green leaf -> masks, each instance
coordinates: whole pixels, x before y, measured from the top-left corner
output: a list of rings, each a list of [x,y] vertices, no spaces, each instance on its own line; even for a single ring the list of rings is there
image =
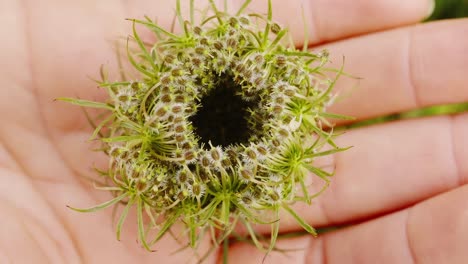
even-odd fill
[[[244,1],[244,2],[236,13],[236,16],[240,16],[247,7],[250,4],[251,0],[248,0]]]
[[[276,46],[286,34],[289,31],[286,29],[281,30],[279,33],[278,33],[276,37],[273,41],[268,48],[268,52],[269,51],[276,47]]]
[[[321,156],[325,156],[348,150],[349,149],[353,147],[351,145],[350,147],[342,148],[335,148],[330,150],[314,153],[306,154],[305,157],[308,158]]]
[[[190,246],[193,248],[195,248],[197,240],[198,240],[197,237],[196,227],[197,225],[194,221],[193,219],[195,218],[191,217],[190,222],[189,228],[190,238]]]
[[[147,50],[146,47],[143,42],[139,36],[137,31],[136,28],[136,23],[134,20],[132,26],[133,35],[138,45],[143,53],[145,60],[149,62],[153,68],[153,69],[157,70],[157,67],[154,62],[151,55]]]
[[[275,247],[279,232],[279,228],[280,222],[278,221],[271,225],[270,242],[269,248],[268,249],[263,259],[263,263],[264,263],[266,258],[268,255]],[[275,208],[276,218],[280,219],[279,218],[279,208]]]
[[[117,240],[121,241],[120,240],[121,230],[124,222],[128,214],[129,210],[134,203],[135,198],[133,197],[131,197],[124,209],[120,217],[116,227],[116,232]]]
[[[142,136],[140,135],[133,135],[131,136],[119,136],[115,137],[107,138],[102,139],[102,141],[108,143],[121,142],[125,142],[133,140],[142,139]]]
[[[345,58],[343,57],[342,65],[338,71],[335,77],[331,82],[329,86],[320,96],[316,101],[315,104],[318,104],[324,100],[333,89],[335,86],[339,78],[344,72],[344,70]]]
[[[87,108],[83,107],[81,107],[82,110],[88,122],[94,130],[97,127],[93,119],[88,112]],[[96,133],[99,134],[101,137],[101,133],[100,132]]]
[[[131,84],[132,83],[125,81],[121,81],[123,82],[104,82],[99,84],[99,86],[104,88],[109,87],[126,86]]]
[[[270,25],[272,18],[272,5],[271,0],[268,0],[268,4],[267,19],[264,32],[263,38],[263,42],[264,46],[268,41],[268,37],[270,32],[270,29],[271,25]]]
[[[64,97],[60,98],[55,99],[57,100],[67,102],[72,104],[84,107],[97,108],[102,109],[113,110],[113,107],[110,105],[105,103],[90,101],[81,99],[71,98],[67,98]]]
[[[124,193],[108,201],[90,208],[78,208],[72,207],[67,205],[67,207],[75,211],[80,212],[88,213],[89,212],[95,212],[104,209],[113,205],[119,202],[127,196],[129,195],[126,193]]]
[[[209,2],[212,8],[215,13],[215,15],[220,25],[224,24],[223,23],[223,20],[221,18],[218,10],[216,6],[216,5],[213,0],[209,0]]]
[[[105,68],[104,69],[104,65],[101,65],[100,68],[100,72],[101,82],[107,82],[108,80],[108,74]]]
[[[238,210],[244,214],[245,221],[246,220],[247,220],[253,223],[258,224],[266,225],[271,224],[277,221],[278,220],[269,221],[269,222],[261,220],[257,216],[253,215],[253,213],[248,211],[244,206],[238,203],[233,200],[232,202],[234,203]]]
[[[152,251],[146,240],[145,227],[144,228],[143,216],[142,211],[143,213],[143,201],[141,198],[137,198],[137,217],[138,233],[138,237],[141,242],[146,250],[151,251]]]
[[[111,115],[104,120],[97,126],[93,132],[93,133],[89,139],[90,140],[94,140],[98,135],[102,137],[103,136],[100,132],[105,125],[106,124],[113,119],[113,115]]]
[[[190,23],[193,25],[195,22],[195,18],[194,20],[195,14],[194,0],[190,0]]]
[[[179,21],[179,26],[182,27],[183,27],[185,35],[188,37],[189,36],[189,32],[185,22],[184,23],[184,18],[183,18],[181,9],[180,0],[176,0],[176,15]]]
[[[247,221],[243,221],[244,226],[246,227],[253,242],[256,247],[260,250],[264,250],[264,248],[262,244],[259,241],[255,232],[250,224],[247,219]]]
[[[330,132],[328,133],[322,130],[315,125],[313,124],[312,124],[308,127],[311,129],[316,133],[326,139],[326,142],[332,146],[332,147],[337,148],[339,147],[333,142],[332,138],[333,134]]]
[[[351,116],[349,116],[338,114],[323,112],[319,113],[320,116],[327,118],[339,119],[344,120],[356,120],[356,118]]]
[[[317,236],[317,233],[315,229],[311,226],[292,209],[286,204],[283,204],[282,206],[286,211],[292,215],[294,219],[298,222],[301,227],[309,233],[313,235],[313,236]]]
[[[225,198],[227,199],[223,199],[221,203],[221,215],[220,219],[223,225],[227,226],[229,225],[230,213],[230,198]]]
[[[162,33],[173,39],[180,39],[180,37],[174,34],[151,22],[149,22],[150,20],[149,18],[145,16],[146,19],[149,20],[148,22],[140,20],[134,19],[126,19],[146,26],[157,34]]]
[[[319,196],[329,187],[330,183],[331,182],[325,181],[325,183],[323,187],[317,192],[311,195],[310,194],[310,199],[313,199]]]
[[[165,220],[164,224],[160,230],[159,231],[157,235],[150,243],[150,245],[153,245],[161,239],[177,220],[179,217],[181,213],[180,211],[177,211],[170,217]]]
[[[328,177],[334,176],[333,175],[333,173],[329,173],[323,170],[312,166],[313,165],[307,164],[303,164],[304,167],[308,169],[308,170],[316,175],[326,181],[329,181]]]
[[[142,65],[137,63],[133,57],[131,52],[129,48],[129,41],[127,38],[127,56],[129,60],[129,61],[136,70],[137,68],[137,70],[151,79],[154,79],[155,77],[152,73],[143,68]]]

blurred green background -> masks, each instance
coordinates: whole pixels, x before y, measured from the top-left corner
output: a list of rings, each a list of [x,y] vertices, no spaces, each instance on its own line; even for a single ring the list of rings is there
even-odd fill
[[[402,113],[397,113],[385,116],[364,120],[344,127],[349,128],[354,128],[388,122],[403,119],[414,118],[418,118],[430,116],[451,114],[455,114],[464,112],[468,112],[468,102],[463,103],[447,105],[434,106]],[[455,18],[468,17],[468,0],[436,0],[436,7],[431,17],[426,20],[428,21]]]
[[[436,0],[436,6],[435,10],[433,14],[430,18],[430,20],[442,19],[451,18],[468,17],[468,0]]]

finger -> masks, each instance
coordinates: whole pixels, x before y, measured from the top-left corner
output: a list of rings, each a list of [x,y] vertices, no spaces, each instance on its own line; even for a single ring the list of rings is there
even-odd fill
[[[309,223],[316,227],[350,223],[399,209],[415,203],[468,182],[468,164],[463,161],[468,159],[468,114],[451,117],[437,117],[418,120],[403,121],[349,131],[336,140],[339,146],[353,146],[353,148],[335,155],[331,160],[323,163],[335,169],[335,174],[331,180],[331,185],[324,193],[314,200],[310,206],[303,203],[296,203],[293,207],[297,213]],[[285,213],[281,217],[281,232],[303,230],[289,214]],[[312,193],[319,190],[320,181],[312,175]],[[260,232],[268,232],[270,227],[260,224],[257,228]]]
[[[27,25],[27,19],[23,12],[23,2],[9,0],[0,2],[0,15],[2,22],[0,26],[0,35],[9,36],[2,39],[2,49],[0,49],[0,69],[0,110],[2,122],[0,129],[0,141],[7,153],[6,162],[6,168],[13,168],[18,171],[24,170],[29,174],[47,180],[51,171],[57,169],[63,169],[59,172],[67,171],[63,163],[58,156],[53,146],[50,144],[46,129],[43,125],[41,112],[36,99],[33,79],[30,73],[29,42],[25,29]],[[49,162],[46,167],[37,157],[44,157],[57,158],[58,162]]]
[[[289,29],[297,45],[302,45],[306,34],[311,44],[320,43],[385,29],[418,22],[431,14],[434,7],[434,0],[428,0],[399,1],[385,0],[370,1],[362,0],[355,1],[339,0],[310,0],[292,1],[272,0],[273,19]],[[151,11],[162,18],[161,22],[168,24],[171,22],[163,19],[169,15],[173,15],[174,3],[169,1],[163,1],[156,3],[150,0],[139,0],[127,6],[131,15],[138,17]],[[267,14],[267,1],[258,1],[252,1],[246,11]],[[230,0],[227,8],[230,13],[239,9],[246,0]],[[205,6],[204,1],[198,1],[196,7]],[[223,0],[218,0],[218,6],[223,10]],[[188,12],[188,7],[183,8]]]
[[[47,181],[33,181],[26,175],[9,171],[0,167],[0,206],[3,218],[0,230],[0,261],[2,252],[15,258],[16,263],[34,263],[38,261],[19,261],[19,257],[14,255],[16,251],[27,247],[29,251],[26,255],[40,252],[46,254],[41,259],[41,263],[99,263],[107,261],[112,258],[112,263],[154,263],[155,257],[171,263],[194,263],[198,258],[192,250],[186,250],[174,255],[173,252],[183,247],[186,239],[177,226],[173,228],[174,236],[180,236],[178,242],[171,236],[166,236],[155,246],[156,252],[148,252],[135,242],[137,238],[137,228],[136,213],[131,213],[122,229],[121,241],[117,240],[115,236],[116,217],[122,213],[123,206],[118,207],[114,216],[111,209],[90,214],[79,213],[71,210],[64,205],[85,207],[113,198],[108,195],[97,201],[88,193],[83,191],[78,184],[63,184]],[[206,236],[201,239],[196,253],[203,254],[209,251],[211,247],[210,238]],[[206,259],[206,263],[212,263],[214,258],[213,254]],[[11,263],[1,261],[0,263]]]
[[[57,103],[48,108],[50,100],[62,96],[78,96],[90,99],[98,99],[106,96],[98,91],[87,76],[96,77],[101,63],[115,65],[115,52],[112,41],[119,37],[128,34],[129,23],[123,21],[123,17],[146,14],[160,18],[161,23],[167,26],[171,23],[174,7],[166,1],[162,1],[156,6],[154,1],[144,1],[128,3],[122,1],[117,4],[113,1],[100,1],[98,5],[93,2],[73,2],[53,1],[46,5],[28,1],[16,11],[24,19],[14,24],[18,26],[18,32],[24,32],[18,44],[23,46],[19,55],[30,54],[30,58],[26,58],[26,73],[32,72],[32,82],[28,79],[25,87],[30,89],[33,85],[37,89],[40,100],[39,104],[45,107],[44,115],[47,122],[54,129],[82,128],[87,125],[82,118],[75,118],[82,115],[80,110],[70,108],[60,108],[68,115],[56,115],[58,108]],[[406,1],[397,4],[393,1],[387,0],[354,2],[349,7],[343,8],[350,1],[336,0],[338,5],[333,5],[328,1],[306,1],[301,4],[296,0],[284,8],[285,1],[274,2],[280,20],[287,24],[291,17],[301,17],[298,10],[315,10],[317,17],[310,20],[321,21],[329,17],[340,18],[328,23],[321,23],[320,31],[329,32],[326,25],[336,25],[340,29],[353,24],[353,28],[359,28],[364,25],[374,30],[416,21],[422,17],[423,10],[429,9],[430,0]],[[366,12],[373,13],[378,10],[392,10],[392,14],[376,16],[377,22],[365,23],[360,19],[367,17]],[[260,2],[254,1],[251,10],[261,10]],[[230,8],[234,10],[243,2],[238,0]],[[356,34],[369,30],[364,28],[348,34]],[[320,41],[312,39],[319,33],[310,32],[311,41]],[[343,14],[352,14],[347,20],[343,20]],[[200,9],[207,4],[203,4],[195,5]],[[301,35],[302,29],[293,35]],[[116,68],[111,68],[111,72],[117,72]],[[385,17],[382,23],[377,21]],[[57,23],[57,21],[66,21],[66,23]],[[339,5],[342,9],[334,8]],[[290,25],[293,29],[298,26]]]
[[[173,2],[161,1],[157,4],[153,1],[126,2],[100,1],[97,5],[93,2],[70,2],[56,1],[46,5],[30,0],[23,7],[26,22],[23,26],[27,37],[25,50],[31,55],[28,64],[32,66],[32,74],[35,87],[44,118],[50,131],[64,132],[81,130],[88,127],[81,110],[74,107],[58,103],[50,104],[54,98],[66,96],[79,97],[94,100],[99,100],[105,98],[105,93],[97,89],[88,76],[98,78],[99,66],[104,63],[116,66],[115,52],[112,41],[129,33],[129,22],[123,21],[124,17],[147,14],[158,19],[166,28],[170,25],[173,15]],[[303,5],[305,11],[314,9],[317,17],[313,21],[321,21],[331,17],[335,19],[327,25],[337,25],[337,28],[346,28],[346,25],[354,25],[351,35],[371,29],[383,28],[416,21],[420,19],[429,5],[430,0],[402,1],[381,0],[377,1],[354,1],[352,5],[344,7],[348,1],[335,0],[337,5],[331,5],[329,1],[304,1],[302,5],[298,0],[288,4],[286,9],[284,0],[273,2],[280,20],[284,22],[293,21],[289,17],[301,17],[300,11]],[[377,20],[372,23],[363,23],[362,19],[367,18],[366,12],[377,13],[377,10],[392,10],[391,14],[375,16]],[[261,11],[260,1],[253,1],[251,9]],[[68,145],[77,138],[71,137],[64,139],[63,145]],[[235,10],[243,2],[238,0],[229,8]],[[324,25],[319,27],[321,31],[328,32],[326,24],[319,22]],[[342,13],[349,13],[351,17],[344,19]],[[206,4],[196,5],[199,10],[206,6]],[[109,72],[116,72],[117,68],[111,67]],[[311,39],[317,34],[310,32]],[[66,21],[66,23],[57,23],[57,21]],[[298,25],[289,25],[294,29]],[[71,148],[70,153],[76,152]]]
[[[27,253],[35,256],[34,252],[44,254],[42,259],[46,260],[47,257],[57,262],[59,256],[66,256],[70,259],[75,259],[77,255],[72,243],[67,242],[67,233],[64,229],[62,223],[56,219],[53,211],[49,208],[47,203],[25,175],[20,171],[12,171],[7,168],[0,166],[0,205],[3,216],[2,228],[0,228],[0,252],[4,253],[11,258],[15,257],[15,261],[20,261],[25,256],[15,256],[19,248],[30,248],[32,251]],[[11,263],[7,261],[0,261],[2,263]]]
[[[169,27],[173,17],[173,3],[165,1],[158,2],[157,9],[154,1],[129,2],[123,1],[118,4],[102,1],[95,9],[89,4],[65,2],[58,2],[52,6],[41,5],[31,0],[25,8],[28,19],[29,42],[35,42],[31,46],[32,64],[36,65],[32,70],[41,101],[50,102],[51,99],[63,96],[78,96],[90,99],[98,99],[106,97],[104,93],[98,91],[87,76],[97,77],[101,63],[115,65],[115,51],[111,41],[128,33],[129,22],[122,21],[124,17],[141,15],[149,13],[153,17],[157,17],[159,22],[164,26]],[[422,11],[428,7],[430,0],[402,1],[396,5],[395,1],[381,0],[379,1],[364,1],[345,9],[360,14],[358,10],[365,10],[370,13],[374,10],[400,10],[399,14],[404,17],[403,21],[407,23],[420,19]],[[50,104],[44,103],[45,109],[44,114],[49,125],[56,130],[81,129],[88,126],[82,117],[81,110],[57,104]],[[274,3],[280,20],[287,22],[291,16],[301,17],[296,13],[311,2],[314,8],[323,10],[317,13],[323,20],[327,18],[327,11],[336,10],[329,5],[327,1],[320,1],[316,2],[306,1],[302,4],[298,1],[294,1],[285,8],[284,1],[278,1]],[[395,19],[395,26],[399,25],[397,16],[379,15],[378,18],[386,17],[390,20]],[[251,8],[255,10],[261,10],[260,2],[254,1]],[[362,21],[353,17],[348,20],[356,21],[354,25],[363,25]],[[67,115],[56,115],[58,109],[66,111]],[[236,10],[235,6],[239,6],[242,1],[238,1],[229,8]],[[206,6],[206,2],[196,6],[200,9]],[[381,23],[366,23],[374,27]],[[116,72],[117,68],[111,67],[110,72]],[[335,19],[334,25],[343,19]],[[55,21],[65,21],[68,23],[55,23]],[[363,18],[369,16],[361,15],[354,16]],[[73,27],[73,34],[67,33]],[[385,25],[389,26],[391,23],[387,21]],[[290,25],[292,29],[299,26]],[[311,33],[311,38],[316,34]],[[53,52],[49,51],[53,46]],[[343,21],[346,25],[351,24]]]
[[[210,250],[212,246],[211,239],[208,235],[200,238],[196,250],[182,250],[189,242],[181,226],[176,224],[169,231],[172,235],[167,234],[151,248],[154,252],[150,252],[144,249],[142,244],[139,240],[137,213],[132,208],[122,227],[119,241],[116,237],[116,228],[117,222],[122,213],[124,206],[119,206],[114,209],[109,208],[90,214],[72,211],[64,206],[64,200],[68,205],[83,208],[106,201],[91,199],[89,193],[84,193],[75,186],[64,185],[59,193],[49,186],[49,192],[45,194],[50,200],[55,199],[52,203],[63,223],[69,227],[69,233],[77,244],[83,256],[83,263],[100,263],[109,261],[109,255],[117,263],[154,263],[157,258],[163,263],[197,263],[201,256]],[[145,227],[145,239],[150,241],[156,236],[152,231]],[[212,254],[206,258],[206,263],[212,263],[215,256]],[[113,198],[108,196],[106,200]]]
[[[342,60],[340,56],[345,56],[345,71],[363,78],[354,90],[357,81],[347,78],[343,78],[339,81],[338,90],[341,94],[335,105],[331,106],[330,111],[353,116],[359,120],[408,110],[421,107],[442,104],[468,102],[468,90],[466,86],[468,79],[468,36],[468,19],[433,23],[366,36],[341,42],[327,46],[334,56],[334,66],[339,67]]]
[[[327,248],[323,250],[329,260],[336,263],[350,257],[355,258],[357,263],[366,263],[373,259],[389,259],[388,263],[464,263],[468,255],[465,246],[468,242],[467,209],[468,186],[466,185],[455,190],[438,196],[400,212],[341,231],[324,236],[323,241]],[[333,254],[333,248],[344,248],[339,254]]]
[[[285,253],[279,252],[271,253],[266,259],[266,263],[421,263],[465,263],[468,256],[466,249],[468,242],[468,201],[468,186],[466,185],[455,190],[438,196],[407,209],[354,226],[333,232],[314,238],[310,236],[288,239],[281,239],[278,243],[279,249],[295,249]],[[235,244],[229,251],[229,263],[259,263],[265,255],[249,244]],[[300,260],[300,262],[291,262],[290,260]]]
[[[7,129],[11,130],[18,128],[16,124],[20,124],[22,129],[31,130],[35,130],[39,135],[43,130],[38,119],[37,108],[31,92],[31,82],[28,70],[29,68],[28,51],[24,34],[22,29],[25,27],[24,18],[21,14],[21,5],[18,1],[12,0],[0,1],[0,15],[2,23],[0,23],[0,35],[9,37],[2,38],[2,49],[0,49],[0,110],[3,125],[0,128],[0,140],[5,141],[7,139],[2,136],[2,132]]]
[[[243,263],[241,264],[258,263],[272,264],[293,263],[326,263],[321,259],[316,259],[312,261],[306,261],[307,253],[311,239],[307,236],[301,236],[301,237],[282,239],[278,239],[276,245],[277,251],[272,251],[265,257],[265,253],[257,249],[254,245],[246,243],[235,243],[230,246],[228,254],[228,263],[232,264]],[[217,262],[221,264],[221,261]]]

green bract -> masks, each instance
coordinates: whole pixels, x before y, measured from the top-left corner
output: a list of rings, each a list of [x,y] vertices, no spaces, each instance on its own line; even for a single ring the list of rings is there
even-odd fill
[[[140,241],[148,250],[179,220],[186,226],[191,246],[195,247],[204,231],[211,231],[216,243],[220,243],[232,232],[235,224],[239,222],[245,225],[256,245],[263,248],[250,224],[269,224],[272,228],[271,242],[267,250],[273,249],[280,223],[279,211],[284,208],[310,233],[315,234],[314,230],[289,207],[297,201],[309,203],[315,195],[308,192],[309,179],[313,173],[328,184],[330,173],[313,166],[314,158],[343,150],[333,143],[333,135],[321,126],[331,127],[325,118],[338,116],[323,112],[332,99],[331,92],[336,80],[328,78],[322,71],[328,60],[327,51],[316,55],[305,50],[297,50],[289,40],[287,30],[272,21],[271,2],[267,15],[243,13],[249,1],[234,15],[220,12],[212,2],[211,10],[214,15],[197,24],[193,20],[193,0],[191,21],[186,21],[180,14],[180,6],[177,2],[178,17],[185,30],[179,36],[160,27],[150,19],[134,21],[133,38],[138,51],[128,50],[128,59],[141,75],[140,80],[111,82],[105,79],[99,84],[109,93],[108,102],[102,103],[73,99],[63,99],[78,105],[105,109],[109,115],[97,126],[94,135],[99,138],[109,159],[109,169],[101,173],[115,198],[108,202],[89,209],[75,209],[81,211],[94,211],[120,202],[126,206],[117,223],[118,236],[130,208],[136,205]],[[141,40],[134,25],[139,23],[154,32],[158,42],[149,45]],[[149,238],[149,229],[158,232]],[[150,220],[144,221],[144,214]]]

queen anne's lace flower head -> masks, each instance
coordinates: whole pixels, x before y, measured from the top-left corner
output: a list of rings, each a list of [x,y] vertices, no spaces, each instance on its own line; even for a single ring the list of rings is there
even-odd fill
[[[288,44],[287,30],[271,19],[271,2],[268,15],[242,13],[250,1],[246,1],[241,10],[233,15],[220,12],[212,2],[213,16],[207,16],[200,22],[184,19],[178,10],[178,17],[184,29],[183,34],[177,35],[162,28],[150,19],[132,20],[134,29],[128,54],[129,61],[141,75],[137,81],[109,82],[105,77],[101,83],[110,95],[106,104],[69,99],[72,103],[109,109],[106,119],[97,127],[96,132],[110,160],[108,170],[102,173],[115,199],[93,209],[109,206],[123,201],[126,206],[117,226],[118,234],[130,207],[136,206],[140,241],[148,249],[165,234],[176,221],[181,220],[187,228],[191,246],[195,247],[204,229],[213,231],[213,237],[224,238],[232,231],[234,222],[241,221],[254,239],[251,223],[267,223],[273,226],[273,237],[277,236],[280,208],[290,212],[306,230],[314,234],[314,229],[305,223],[289,206],[297,201],[310,202],[312,197],[305,183],[310,174],[315,174],[328,184],[329,173],[313,166],[312,162],[315,157],[342,150],[333,143],[333,134],[324,130],[325,108],[332,96],[330,92],[336,80],[327,78],[323,72],[328,53],[313,54]],[[151,45],[142,41],[135,28],[138,24],[150,29],[158,40]],[[330,146],[328,151],[317,151],[326,145]],[[154,229],[156,233],[152,238],[147,231]],[[150,220],[145,222],[144,215]]]

